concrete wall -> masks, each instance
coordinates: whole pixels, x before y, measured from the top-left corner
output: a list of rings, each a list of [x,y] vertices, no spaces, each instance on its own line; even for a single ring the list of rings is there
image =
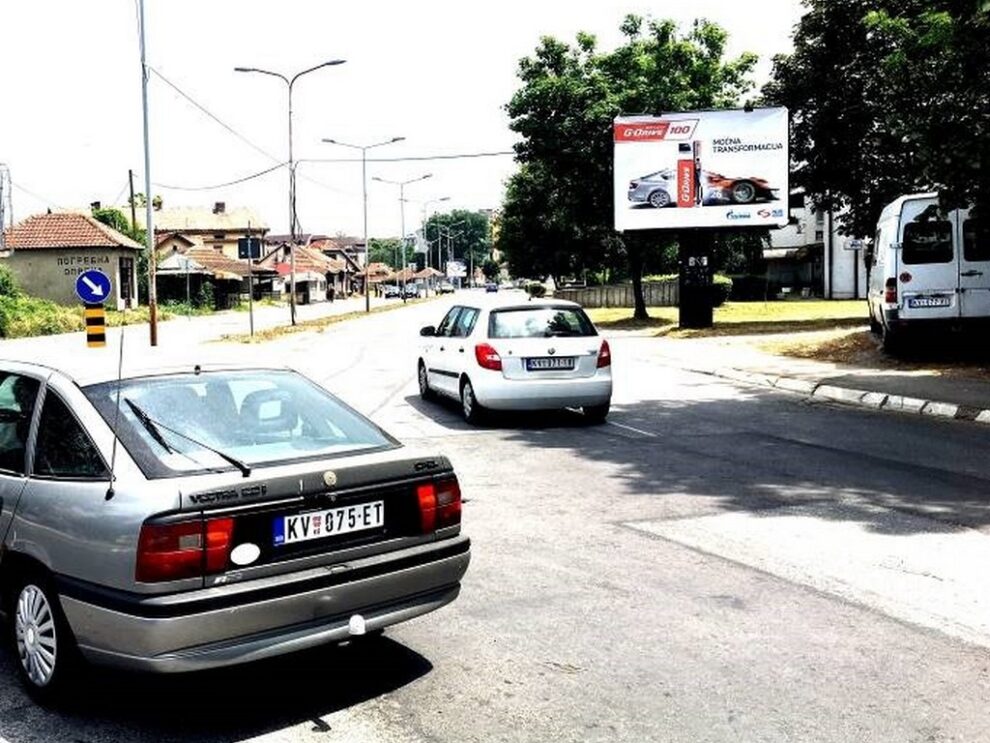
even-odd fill
[[[609,307],[634,308],[634,296],[632,284],[624,285],[590,287],[575,289],[558,289],[554,291],[554,298],[577,302],[587,308]],[[677,306],[679,289],[676,281],[643,283],[644,298],[647,306]]]
[[[79,305],[80,301],[75,292],[75,282],[78,275],[87,270],[93,269],[101,271],[110,277],[113,296],[104,304],[109,308],[124,309],[120,281],[119,258],[132,258],[134,267],[131,282],[132,307],[137,305],[137,285],[136,280],[138,251],[130,249],[88,248],[68,249],[25,249],[15,250],[5,260],[25,293],[64,305]]]

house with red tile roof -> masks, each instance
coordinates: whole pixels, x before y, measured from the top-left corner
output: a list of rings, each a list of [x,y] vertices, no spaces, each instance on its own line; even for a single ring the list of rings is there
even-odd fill
[[[137,305],[136,259],[144,247],[87,214],[63,212],[33,215],[5,231],[5,242],[8,253],[2,260],[10,268],[22,290],[28,294],[66,305],[80,304],[75,292],[75,282],[79,274],[89,269],[99,270],[111,278],[111,294],[106,303],[109,308],[120,309]]]

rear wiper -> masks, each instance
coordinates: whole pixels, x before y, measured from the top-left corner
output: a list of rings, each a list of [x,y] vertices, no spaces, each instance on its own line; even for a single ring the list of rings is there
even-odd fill
[[[167,441],[160,431],[167,431],[215,454],[238,469],[244,477],[249,477],[251,473],[250,467],[242,461],[222,451],[169,427],[162,423],[151,418],[146,412],[130,399],[124,397],[125,401],[152,437],[170,453],[179,453]]]

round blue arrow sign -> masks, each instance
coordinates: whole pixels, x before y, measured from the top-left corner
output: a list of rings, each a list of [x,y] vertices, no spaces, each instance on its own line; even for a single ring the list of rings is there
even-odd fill
[[[78,275],[75,285],[75,292],[83,302],[89,304],[103,304],[110,295],[111,283],[110,278],[105,274],[97,270],[88,270]]]

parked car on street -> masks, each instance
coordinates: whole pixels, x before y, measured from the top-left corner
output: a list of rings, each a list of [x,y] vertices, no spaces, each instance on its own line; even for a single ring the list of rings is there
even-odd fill
[[[420,294],[418,284],[410,283],[405,285],[404,292],[404,296],[407,298],[418,298]]]
[[[383,288],[383,295],[385,299],[394,298],[402,298],[402,292],[399,286],[395,285],[385,285]]]
[[[915,331],[990,326],[990,240],[985,229],[982,233],[976,220],[966,208],[946,213],[940,209],[937,193],[902,196],[882,210],[870,256],[868,301],[871,329],[882,337],[885,349],[898,351]]]
[[[135,670],[178,672],[226,666],[353,638],[435,610],[455,599],[469,561],[470,541],[460,533],[461,495],[451,463],[436,451],[413,452],[307,378],[285,369],[188,369],[113,377],[78,377],[36,364],[0,361],[0,583],[15,667],[30,695],[44,702],[62,693],[81,659]]]
[[[499,288],[497,283],[493,282],[487,282],[485,285],[485,289],[487,293],[493,293],[497,292]]]
[[[448,311],[438,326],[428,326],[421,329],[424,343],[416,365],[420,394],[425,400],[440,394],[460,401],[463,417],[472,424],[481,420],[487,410],[538,410],[580,408],[591,422],[603,422],[608,414],[612,390],[611,354],[608,342],[602,339],[581,306],[573,302],[535,299],[521,302],[515,298],[490,305],[456,305]]]
[[[439,284],[438,289],[438,293],[443,294],[454,293],[455,289],[454,285],[448,281],[444,281]]]

